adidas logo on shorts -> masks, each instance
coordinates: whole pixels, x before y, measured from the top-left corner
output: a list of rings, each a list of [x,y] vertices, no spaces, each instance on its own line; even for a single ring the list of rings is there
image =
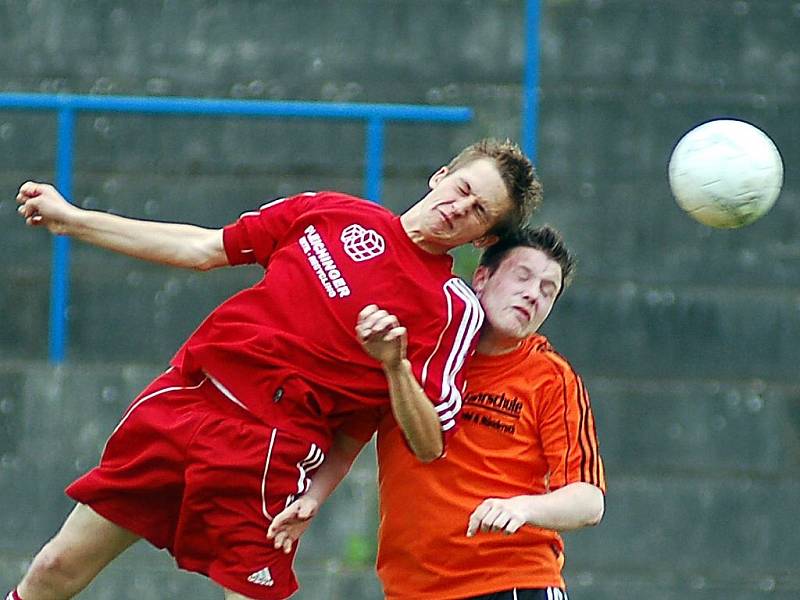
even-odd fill
[[[248,577],[247,581],[255,584],[269,587],[274,585],[274,581],[272,578],[269,568],[266,567],[252,574]]]

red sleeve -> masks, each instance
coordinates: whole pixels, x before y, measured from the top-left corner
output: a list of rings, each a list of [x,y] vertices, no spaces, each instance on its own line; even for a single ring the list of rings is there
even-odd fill
[[[551,375],[541,390],[537,413],[542,444],[550,472],[550,489],[554,490],[571,483],[584,482],[597,486],[605,493],[606,489],[605,470],[599,450],[594,419],[588,393],[582,380],[567,364]]]
[[[316,195],[315,193],[306,193],[295,196],[276,200],[263,205],[256,211],[243,213],[236,222],[223,228],[223,241],[229,264],[234,265],[257,263],[266,266],[272,254],[294,221],[308,209],[310,203]]]
[[[462,394],[465,384],[464,368],[466,361],[474,352],[477,341],[477,336],[483,320],[483,312],[477,299],[466,283],[456,277],[446,282],[443,289],[446,302],[447,318],[439,332],[428,332],[431,340],[430,350],[423,356],[415,357],[412,361],[413,372],[426,394],[434,404],[440,419],[442,431],[446,442],[457,428],[462,404]]]
[[[386,411],[383,409],[367,409],[353,413],[347,417],[337,429],[337,431],[352,438],[365,443],[369,440],[376,431],[381,420]]]

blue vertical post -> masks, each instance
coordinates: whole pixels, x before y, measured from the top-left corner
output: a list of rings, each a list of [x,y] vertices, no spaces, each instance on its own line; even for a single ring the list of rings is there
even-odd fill
[[[54,236],[51,270],[51,299],[49,321],[49,357],[51,362],[57,364],[64,361],[66,354],[67,326],[67,310],[69,295],[70,241],[67,236]],[[56,167],[56,186],[65,198],[72,200],[72,175],[76,117],[74,109],[67,107],[61,107],[58,112]]]
[[[522,128],[521,137],[523,150],[532,160],[536,160],[536,146],[538,111],[539,60],[540,0],[527,0],[525,7],[525,46],[522,114]]]
[[[377,203],[381,203],[382,193],[383,157],[384,137],[384,121],[380,118],[370,118],[367,123],[367,129],[365,155],[365,181],[364,194],[366,198]]]

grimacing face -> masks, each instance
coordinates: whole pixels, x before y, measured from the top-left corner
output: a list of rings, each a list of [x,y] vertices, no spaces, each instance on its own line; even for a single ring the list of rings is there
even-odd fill
[[[473,287],[486,313],[485,333],[499,340],[519,341],[535,333],[547,318],[562,286],[561,266],[545,252],[531,247],[522,246],[511,249],[492,273],[485,266],[478,267],[473,278]]]
[[[468,242],[481,241],[487,234],[511,209],[511,200],[496,165],[492,159],[480,158],[452,172],[444,166],[429,179],[430,192],[418,203],[414,224],[427,243],[452,248]]]

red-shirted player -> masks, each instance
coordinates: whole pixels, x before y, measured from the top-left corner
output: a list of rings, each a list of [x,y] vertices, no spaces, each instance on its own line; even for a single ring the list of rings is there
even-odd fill
[[[468,365],[462,429],[450,442],[444,459],[425,465],[413,459],[391,414],[379,409],[372,417],[344,423],[327,462],[316,476],[310,491],[277,516],[269,530],[278,547],[290,548],[376,427],[381,507],[377,569],[389,600],[562,600],[567,598],[563,576],[563,541],[557,532],[599,523],[604,511],[605,473],[598,446],[588,394],[580,377],[538,331],[570,277],[574,262],[556,231],[546,227],[524,231],[487,249],[472,282],[486,314],[477,352]]]
[[[482,320],[482,310],[468,287],[452,275],[448,250],[464,243],[491,244],[499,234],[526,218],[542,193],[531,164],[513,143],[484,140],[467,148],[429,179],[430,192],[400,217],[371,202],[332,192],[308,193],[271,202],[219,231],[187,225],[139,221],[81,209],[67,203],[52,186],[29,182],[21,187],[16,201],[27,223],[142,259],[199,270],[255,262],[266,268],[262,282],[233,296],[212,312],[172,359],[170,368],[135,399],[110,437],[98,466],[66,489],[78,503],[59,533],[42,549],[10,599],[39,600],[72,597],[121,552],[141,537],[172,553],[180,567],[207,575],[224,588],[226,598],[283,599],[297,590],[289,556],[275,549],[265,535],[272,518],[310,487],[309,474],[321,465],[334,431],[362,410],[390,408],[416,458],[427,462],[442,455],[445,439],[454,431],[461,407],[462,369]]]

